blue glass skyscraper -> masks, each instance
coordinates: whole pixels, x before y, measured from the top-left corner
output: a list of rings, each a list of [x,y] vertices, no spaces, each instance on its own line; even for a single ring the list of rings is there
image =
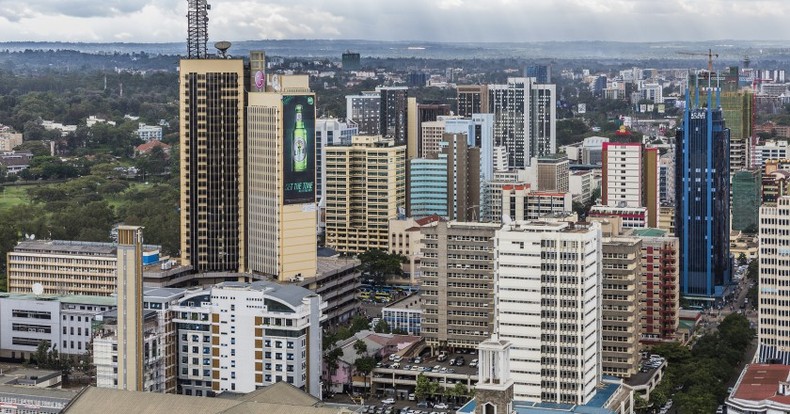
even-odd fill
[[[729,164],[730,130],[726,128],[722,110],[719,104],[719,88],[711,88],[705,105],[700,105],[698,99],[693,103],[687,98],[682,124],[676,135],[676,205],[675,224],[676,235],[680,241],[680,287],[682,296],[694,301],[709,301],[722,296],[731,276],[731,263],[729,241],[730,217],[730,171]]]

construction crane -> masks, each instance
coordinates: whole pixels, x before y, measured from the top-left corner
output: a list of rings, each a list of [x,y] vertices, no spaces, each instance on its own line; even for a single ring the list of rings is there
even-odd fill
[[[713,63],[713,58],[719,58],[719,53],[713,53],[711,48],[707,53],[680,51],[676,53],[689,56],[708,56],[708,71],[712,73]]]

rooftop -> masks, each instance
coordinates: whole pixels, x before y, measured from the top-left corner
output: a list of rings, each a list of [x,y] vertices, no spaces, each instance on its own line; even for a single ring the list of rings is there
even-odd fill
[[[284,301],[290,305],[295,307],[301,305],[304,298],[315,293],[299,286],[284,284],[279,284],[267,281],[257,281],[252,283],[240,282],[224,282],[214,285],[214,288],[241,289],[264,291],[269,295],[280,300]]]
[[[416,294],[411,294],[387,305],[382,309],[402,309],[419,310],[420,295]]]
[[[91,242],[58,240],[26,240],[18,243],[14,250],[15,253],[55,253],[79,255],[87,255],[94,256],[98,255],[115,257],[117,245],[116,243],[102,242]],[[143,245],[143,251],[153,251],[161,249],[161,246],[153,245]]]
[[[116,297],[112,296],[97,296],[75,295],[35,295],[31,293],[0,293],[0,298],[6,298],[18,300],[27,300],[56,301],[70,304],[103,306],[116,306]]]
[[[786,365],[752,364],[747,366],[741,376],[730,398],[757,401],[769,400],[784,404],[790,404],[790,395],[783,395],[779,394],[779,383],[790,381],[790,366]]]
[[[644,237],[662,237],[666,236],[667,232],[668,231],[654,228],[644,228],[642,229],[634,229],[632,234],[635,236]]]

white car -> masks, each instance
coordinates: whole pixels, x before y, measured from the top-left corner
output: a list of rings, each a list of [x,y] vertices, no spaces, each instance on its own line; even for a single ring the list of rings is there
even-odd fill
[[[445,409],[449,408],[447,404],[443,403],[436,403],[433,408],[440,409]]]
[[[381,401],[382,404],[390,405],[395,404],[395,402],[394,398],[388,398]]]

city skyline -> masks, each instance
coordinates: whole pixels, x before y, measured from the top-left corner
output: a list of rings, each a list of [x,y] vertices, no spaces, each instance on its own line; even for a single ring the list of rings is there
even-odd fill
[[[409,40],[507,42],[521,42],[598,40],[609,41],[624,40],[635,42],[698,39],[790,39],[790,29],[781,23],[789,16],[779,0],[766,0],[755,3],[742,0],[707,0],[694,2],[645,0],[594,1],[562,0],[550,2],[499,0],[484,2],[469,0],[444,0],[428,3],[411,0],[371,5],[355,0],[337,0],[330,3],[313,0],[250,0],[239,2],[215,0],[209,13],[209,36],[211,40],[300,39],[367,39],[405,41]],[[146,42],[178,42],[184,40],[187,2],[182,0],[137,0],[132,2],[83,0],[57,3],[47,0],[0,5],[0,39],[9,41]],[[646,29],[653,20],[656,30]]]

